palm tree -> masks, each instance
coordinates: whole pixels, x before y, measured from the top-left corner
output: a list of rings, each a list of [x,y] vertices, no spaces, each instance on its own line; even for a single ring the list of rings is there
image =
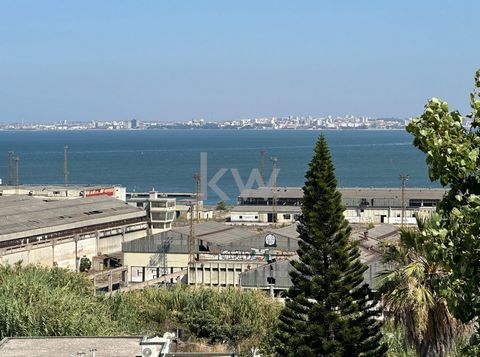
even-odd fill
[[[439,243],[444,232],[438,230],[438,216],[434,215],[428,219],[417,219],[418,229],[401,229],[399,242],[385,245],[384,263],[391,268],[380,274],[378,278],[379,291],[381,295],[387,318],[393,318],[395,325],[402,325],[405,329],[405,345],[414,347],[418,355],[422,357],[442,357],[454,349],[456,339],[466,332],[466,326],[454,318],[449,311],[446,300],[449,288],[445,288],[449,272],[442,264],[442,260],[435,245]],[[437,236],[433,237],[427,232],[436,232]]]

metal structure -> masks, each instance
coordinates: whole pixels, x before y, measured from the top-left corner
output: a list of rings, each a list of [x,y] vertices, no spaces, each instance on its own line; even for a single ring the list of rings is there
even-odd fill
[[[400,174],[401,186],[401,210],[402,208],[401,217],[401,227],[405,226],[404,225],[405,217],[405,211],[406,207],[405,200],[405,195],[406,181],[408,180],[409,176],[410,175]]]
[[[200,189],[201,179],[200,175],[196,174],[195,173],[193,177],[195,181],[195,197],[196,201],[195,206],[195,218],[197,223],[199,223],[199,216],[200,194]]]
[[[15,156],[17,157],[14,157],[15,163],[15,173],[16,171],[15,177],[15,181],[16,189],[20,188],[19,187],[19,160],[20,160],[19,156]]]
[[[195,260],[195,236],[193,224],[193,219],[194,205],[190,204],[189,212],[190,212],[189,226],[188,247],[189,258],[189,262],[194,262]]]
[[[67,153],[68,147],[66,144],[64,147],[64,183],[66,187],[68,184],[68,174],[67,157]]]
[[[14,183],[14,153],[13,151],[9,151],[8,154],[8,180],[7,182],[9,186],[12,186]]]
[[[276,175],[278,158],[276,157],[271,157],[272,165],[273,189],[272,187],[272,222],[275,226],[276,225],[277,219],[277,190]]]

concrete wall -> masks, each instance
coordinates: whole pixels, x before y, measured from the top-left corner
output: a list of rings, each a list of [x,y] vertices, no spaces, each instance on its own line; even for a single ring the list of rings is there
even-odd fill
[[[263,265],[266,263],[250,261],[237,262],[227,261],[206,261],[204,262],[197,262],[189,266],[187,280],[188,278],[188,284],[197,286],[201,285],[222,287],[231,286],[240,286],[240,273],[250,269],[256,268],[258,266]]]
[[[133,266],[141,266],[146,267],[159,266],[163,266],[163,262],[159,254],[155,253],[136,253],[125,252],[123,255],[123,259],[124,265]],[[166,254],[166,259],[167,267],[188,267],[189,254]]]
[[[28,244],[19,247],[6,249],[0,249],[0,264],[12,264],[21,261],[25,264],[39,264],[47,266],[52,266],[55,264],[60,267],[75,270],[76,266],[75,256],[79,259],[85,255],[91,260],[95,256],[99,254],[108,254],[121,252],[121,242],[144,237],[146,233],[144,230],[101,238],[97,238],[95,233],[91,233],[88,238],[82,237],[78,237],[76,244],[74,237],[71,237],[60,240]]]
[[[129,267],[129,282],[138,282],[147,281],[155,278],[159,275],[167,274],[187,268],[189,259],[189,254],[165,254],[165,261],[160,254],[154,253],[135,253],[125,252],[123,255],[123,264]]]
[[[268,223],[268,214],[252,211],[250,212],[231,212],[230,217],[231,222],[238,223]],[[277,223],[291,223],[295,222],[295,214],[299,213],[277,213]]]
[[[344,213],[346,219],[351,223],[358,223],[362,224],[375,223],[381,223],[383,218],[383,223],[397,224],[401,224],[402,209],[394,208],[362,209],[357,208],[355,209],[347,209]],[[405,211],[404,224],[416,224],[416,220],[415,215],[424,216],[428,216],[435,211],[435,207],[426,207],[422,208],[406,208]]]
[[[105,254],[117,253],[121,251],[121,243],[145,237],[147,233],[143,230],[139,231],[124,233],[124,235],[120,234],[103,238],[99,238],[98,243],[98,253]]]

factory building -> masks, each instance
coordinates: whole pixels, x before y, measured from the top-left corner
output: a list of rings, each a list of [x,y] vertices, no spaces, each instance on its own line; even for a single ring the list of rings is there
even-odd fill
[[[123,260],[129,270],[130,283],[141,283],[159,278],[164,275],[171,275],[181,273],[181,277],[169,280],[166,284],[183,283],[196,286],[249,288],[269,291],[273,295],[278,295],[292,285],[289,274],[291,270],[290,260],[298,258],[297,254],[299,239],[296,224],[277,229],[268,229],[258,232],[214,222],[207,222],[194,225],[195,241],[193,257],[189,253],[189,227],[182,227],[166,232],[128,242],[122,244]],[[381,260],[381,244],[386,241],[398,239],[398,228],[392,225],[382,224],[367,231],[353,234],[351,238],[359,241],[361,261],[368,266],[363,277],[368,284],[375,288],[376,275],[385,268]]]
[[[407,188],[402,192],[402,188],[339,188],[342,198],[342,202],[346,209],[344,214],[349,223],[380,223],[401,224],[403,219],[404,224],[416,224],[415,215],[428,215],[435,210],[438,203],[448,192],[444,189],[418,188]],[[274,189],[270,187],[259,187],[261,188],[244,190],[237,199],[237,206],[232,209],[230,218],[231,222],[243,224],[292,223],[296,221],[301,213],[301,202],[303,195],[302,187],[279,187]]]
[[[239,278],[241,273],[276,260],[286,259],[294,255],[298,247],[298,237],[285,235],[282,230],[270,230],[258,232],[248,230],[215,222],[207,222],[194,225],[195,243],[193,260],[189,253],[189,238],[190,226],[174,228],[170,231],[124,243],[122,247],[124,264],[129,266],[129,275],[132,282],[142,282],[157,278],[162,275],[169,274],[188,269],[188,275],[181,281],[193,285],[202,285],[219,287],[232,286],[239,286]]]
[[[380,246],[386,242],[390,242],[398,240],[399,236],[399,231],[395,226],[387,224],[381,224],[358,235],[353,235],[352,239],[359,241],[360,255],[360,260],[367,266],[367,270],[363,274],[364,280],[374,290],[377,285],[377,277],[379,273],[387,268],[383,263],[381,259],[382,252]],[[283,291],[289,289],[292,285],[289,272],[293,270],[290,260],[294,259],[298,259],[298,255],[285,260],[276,261],[270,264],[262,265],[250,270],[245,271],[240,274],[240,283],[243,288],[249,288],[269,291],[273,295],[279,295]],[[291,228],[296,226],[293,225],[288,228],[293,235]]]
[[[66,186],[44,185],[24,185],[14,186],[0,186],[0,196],[10,196],[14,195],[29,196],[51,200],[77,199],[78,198],[102,196],[109,196],[126,202],[126,188],[114,185],[102,185],[84,186],[72,185]]]
[[[156,233],[170,229],[175,219],[190,219],[190,210],[193,205],[194,216],[192,217],[196,220],[209,220],[213,219],[213,209],[204,206],[202,200],[196,201],[194,193],[172,193],[156,192],[154,190],[148,193],[144,192],[130,192],[126,194],[127,203],[135,206],[144,208],[147,210],[150,223],[154,233]],[[163,210],[169,218],[164,219],[161,208],[169,208]],[[161,202],[166,202],[167,207],[164,207]],[[160,212],[160,220],[155,218]],[[170,214],[173,210],[174,215]],[[157,213],[152,215],[152,212]]]
[[[0,264],[11,264],[21,261],[26,264],[40,264],[48,266],[57,266],[72,269],[77,269],[81,257],[85,256],[91,259],[96,256],[108,254],[121,253],[121,243],[146,236],[147,220],[145,211],[136,207],[132,207],[117,199],[102,195],[71,200],[59,200],[41,199],[31,196],[12,195],[0,197]]]

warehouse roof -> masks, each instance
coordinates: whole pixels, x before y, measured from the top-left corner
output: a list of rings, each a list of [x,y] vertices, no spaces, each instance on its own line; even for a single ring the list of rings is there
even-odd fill
[[[262,213],[269,213],[273,211],[273,205],[238,205],[232,208],[231,213],[257,213],[255,212]],[[301,213],[301,206],[281,205],[276,205],[275,209],[277,213]]]
[[[15,239],[24,236],[27,231],[29,235],[35,235],[77,228],[83,226],[112,222],[118,220],[146,216],[145,211],[128,205],[120,200],[105,196],[82,198],[71,200],[48,200],[27,196],[0,196],[0,240]]]
[[[299,235],[297,230],[298,224],[299,223],[293,223],[295,224],[288,225],[288,226],[273,230],[272,229],[272,233],[277,234],[283,235],[283,236],[296,239],[299,239]]]
[[[210,252],[217,253],[223,250],[248,250],[256,248],[265,248],[265,237],[270,233],[274,234],[276,238],[275,246],[274,250],[279,251],[295,252],[298,248],[298,234],[294,235],[286,227],[278,230],[269,230],[259,233],[244,229],[215,222],[208,222],[193,225],[196,239],[203,241],[203,245],[210,248]],[[126,252],[188,253],[188,239],[190,231],[188,226],[174,228],[173,230],[156,234],[149,237],[142,238],[127,242],[122,244],[122,251]]]
[[[83,351],[86,355],[90,355],[90,350],[95,349],[97,356],[108,356],[129,357],[141,355],[141,337],[11,337],[0,341],[0,355],[5,357],[24,356],[50,357],[53,356],[76,356]]]
[[[244,238],[248,238],[254,234],[250,231],[232,226],[226,225],[223,223],[215,222],[207,222],[195,224],[193,226],[195,238],[203,240],[212,243],[217,243],[219,244],[232,242]],[[182,227],[176,227],[172,229],[172,232],[181,233],[179,234],[189,235],[190,229],[189,225]]]
[[[398,198],[401,194],[401,188],[380,188],[358,187],[352,188],[338,188],[344,198]],[[406,199],[414,198],[421,199],[441,199],[449,191],[439,188],[405,188],[405,195]],[[260,187],[256,189],[247,189],[242,191],[239,197],[244,198],[271,198],[273,191],[272,187]],[[276,198],[303,198],[303,191],[301,187],[276,187]]]

